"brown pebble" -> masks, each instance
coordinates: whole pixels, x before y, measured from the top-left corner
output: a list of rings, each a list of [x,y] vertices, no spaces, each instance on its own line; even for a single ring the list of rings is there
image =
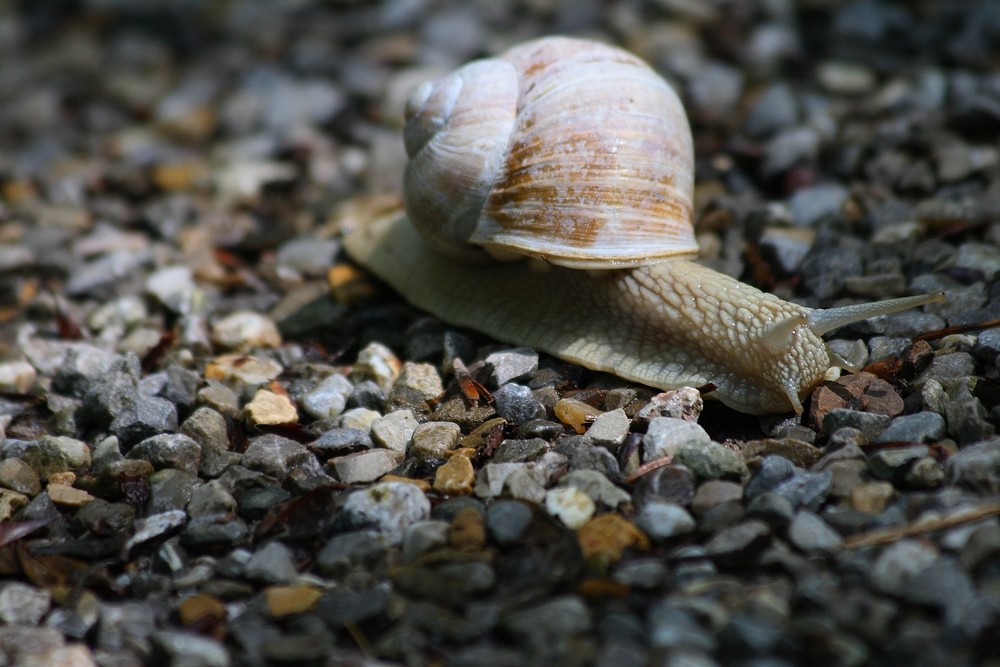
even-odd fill
[[[63,472],[58,472],[50,474],[47,480],[49,484],[60,484],[68,486],[73,486],[76,481],[76,474],[71,471],[65,471]]]
[[[608,513],[594,517],[577,530],[577,541],[586,560],[599,569],[603,569],[621,558],[626,548],[632,547],[644,550],[649,548],[649,539],[638,527],[618,514]]]
[[[573,428],[579,435],[586,431],[587,427],[602,411],[580,400],[569,398],[563,398],[556,403],[554,409],[554,414],[559,421]]]
[[[226,617],[226,611],[222,602],[213,596],[198,594],[189,597],[182,601],[178,608],[178,615],[182,625],[189,628],[196,628],[201,631],[212,630],[211,634],[219,638],[225,635],[222,624]]]
[[[431,486],[426,480],[406,477],[398,475],[386,474],[379,478],[379,482],[400,482],[412,484],[425,493],[431,490]]]
[[[439,493],[448,495],[465,494],[471,493],[475,479],[475,471],[469,458],[461,455],[450,456],[447,462],[437,469],[432,488]]]
[[[336,264],[328,270],[327,280],[331,295],[337,303],[352,304],[363,301],[371,297],[376,291],[376,287],[369,274],[349,264]]]
[[[297,585],[289,586],[271,586],[265,589],[264,594],[268,612],[273,618],[281,618],[310,611],[314,608],[322,593],[320,589],[311,586]]]
[[[851,505],[860,512],[871,515],[880,515],[885,509],[895,494],[894,486],[888,482],[871,482],[856,486],[851,490],[850,499]]]
[[[811,396],[809,409],[806,420],[807,425],[817,431],[822,430],[822,422],[828,412],[840,408],[848,408],[895,417],[903,412],[904,406],[903,401],[891,384],[871,373],[862,372],[852,375],[846,375],[832,382],[826,382],[816,389]]]
[[[486,542],[486,534],[485,521],[482,513],[474,507],[468,507],[458,512],[453,519],[449,531],[448,537],[450,545],[456,549],[467,551],[476,551],[482,549]]]
[[[49,484],[47,488],[47,492],[52,502],[57,505],[73,507],[78,507],[87,504],[95,498],[88,492],[63,484]]]

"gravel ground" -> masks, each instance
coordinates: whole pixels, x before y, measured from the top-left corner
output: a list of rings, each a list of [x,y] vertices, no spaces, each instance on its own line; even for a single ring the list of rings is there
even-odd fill
[[[1000,330],[972,326],[1000,319],[1000,11],[996,1],[859,1],[459,2],[92,2],[0,4],[0,665],[426,665],[1000,665]],[[595,37],[627,47],[652,63],[681,93],[696,135],[698,236],[707,263],[786,298],[817,307],[944,289],[949,301],[842,329],[830,346],[868,372],[833,380],[814,391],[801,418],[742,416],[685,390],[661,394],[451,327],[412,309],[341,254],[339,234],[346,225],[397,205],[404,156],[400,133],[402,102],[416,82],[526,38],[552,33]],[[465,399],[455,384],[454,357],[493,394],[493,403]]]

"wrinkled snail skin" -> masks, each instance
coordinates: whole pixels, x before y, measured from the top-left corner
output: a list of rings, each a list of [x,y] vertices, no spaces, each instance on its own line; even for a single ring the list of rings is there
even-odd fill
[[[589,41],[556,37],[532,41],[419,86],[408,103],[404,140],[409,157],[404,184],[405,212],[379,218],[344,236],[346,251],[418,307],[451,324],[469,327],[506,342],[533,347],[578,364],[658,388],[713,385],[711,396],[740,411],[759,414],[802,410],[802,401],[832,366],[847,366],[828,351],[822,335],[845,324],[943,299],[940,294],[816,311],[783,300],[690,261],[698,253],[691,221],[694,164],[691,134],[682,106],[670,86],[640,59],[619,49]],[[549,264],[544,272],[510,259],[532,257]]]
[[[540,272],[522,264],[499,263],[482,265],[457,262],[430,249],[401,212],[375,220],[345,237],[345,248],[354,259],[387,282],[409,302],[447,322],[480,331],[505,342],[534,347],[571,362],[661,389],[712,384],[717,388],[709,395],[738,410],[753,414],[801,411],[801,400],[820,382],[833,363],[820,334],[851,321],[908,308],[940,297],[913,297],[842,309],[816,310],[793,304],[693,262],[675,259],[633,269],[599,272],[552,267]]]

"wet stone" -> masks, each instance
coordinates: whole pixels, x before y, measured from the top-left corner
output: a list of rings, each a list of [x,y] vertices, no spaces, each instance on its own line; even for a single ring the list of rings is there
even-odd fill
[[[537,352],[531,348],[523,347],[492,353],[486,357],[484,368],[491,385],[498,388],[510,382],[529,375],[537,370],[539,358]]]
[[[490,504],[486,511],[486,527],[493,539],[502,545],[519,541],[533,521],[533,513],[527,504],[514,500],[505,500],[501,499]]]
[[[695,519],[682,507],[670,501],[661,499],[653,499],[643,505],[636,516],[636,525],[654,541],[662,541],[694,531],[696,524]]]
[[[291,550],[281,542],[273,541],[256,550],[245,566],[244,575],[247,579],[266,584],[288,584],[294,581],[298,575],[295,559]]]
[[[511,382],[503,385],[493,392],[494,408],[499,416],[504,418],[512,425],[516,427],[535,419],[544,417],[545,411],[535,398],[529,387]]]
[[[549,448],[548,442],[540,438],[534,438],[526,440],[510,439],[502,441],[491,460],[495,463],[511,463],[532,461],[541,457]]]
[[[225,418],[217,411],[208,407],[199,407],[181,424],[180,432],[195,441],[201,449],[201,461],[199,472],[208,477],[217,477],[230,465],[238,454],[229,451],[229,439],[228,428]]]

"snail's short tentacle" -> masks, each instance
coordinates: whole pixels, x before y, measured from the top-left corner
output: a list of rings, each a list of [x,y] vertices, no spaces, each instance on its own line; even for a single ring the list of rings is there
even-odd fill
[[[808,312],[808,326],[815,333],[821,336],[843,326],[878,316],[906,310],[930,303],[945,301],[946,297],[943,291],[929,294],[894,299],[877,302],[851,305],[828,309],[817,309]]]

